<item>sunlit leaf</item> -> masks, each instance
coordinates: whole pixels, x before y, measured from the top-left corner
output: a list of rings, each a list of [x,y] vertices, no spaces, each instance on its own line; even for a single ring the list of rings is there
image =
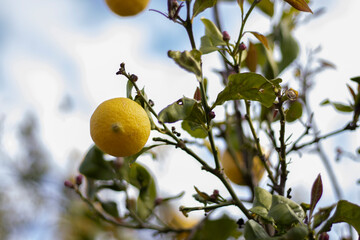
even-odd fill
[[[193,10],[193,14],[192,18],[196,17],[197,15],[207,9],[212,7],[216,4],[217,0],[196,0],[194,4]]]
[[[226,42],[223,39],[222,33],[220,31],[214,23],[210,20],[205,18],[201,18],[201,20],[205,27],[205,34],[201,39],[201,44],[200,49],[201,53],[205,54],[221,49],[217,47],[219,46],[226,46]]]
[[[238,74],[234,74],[229,76],[229,80],[227,85],[224,90],[219,93],[215,102],[213,106],[220,105],[227,101],[232,100],[237,100],[242,99],[258,101],[265,106],[268,107],[272,106],[274,101],[276,97],[275,92],[275,88],[280,89],[279,83],[283,80],[280,79],[268,80],[259,74],[253,73],[240,73]]]
[[[313,13],[312,12],[312,11],[308,5],[305,0],[283,0],[285,1],[291,5],[291,6],[300,11],[307,12]]]
[[[208,135],[207,131],[202,124],[200,124],[195,122],[184,120],[181,125],[183,129],[189,133],[192,137],[199,138],[206,138]]]
[[[170,51],[172,50],[168,51],[168,56],[174,60],[180,67],[188,71],[193,73],[200,78],[201,74],[201,54],[200,52],[196,50],[186,51],[181,52],[179,51]]]

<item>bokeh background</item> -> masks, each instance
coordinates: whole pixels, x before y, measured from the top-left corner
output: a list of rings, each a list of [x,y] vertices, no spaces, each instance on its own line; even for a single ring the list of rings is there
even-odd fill
[[[184,96],[192,96],[197,84],[192,76],[179,68],[167,56],[167,50],[187,50],[191,47],[182,28],[154,12],[147,11],[133,18],[121,18],[110,12],[103,0],[52,0],[1,0],[0,15],[0,214],[0,239],[8,240],[25,239],[111,239],[110,235],[116,230],[106,226],[94,219],[87,209],[63,185],[64,180],[75,176],[80,162],[92,143],[89,133],[89,119],[96,106],[105,99],[125,95],[126,80],[115,75],[121,62],[125,62],[127,70],[139,76],[139,85],[144,86],[157,111]],[[306,61],[306,52],[321,46],[320,56],[334,64],[337,68],[320,73],[311,95],[314,112],[321,129],[325,132],[337,129],[348,121],[349,115],[336,113],[331,107],[320,107],[319,103],[326,98],[344,102],[350,99],[345,85],[351,77],[359,76],[360,34],[358,29],[360,2],[356,0],[328,0],[311,3],[311,9],[324,12],[318,16],[314,16],[296,29],[295,35],[300,44],[302,61]],[[204,191],[211,191],[217,187],[222,190],[220,184],[207,174],[200,171],[199,166],[183,153],[169,149],[161,149],[157,162],[147,157],[140,159],[156,175],[161,194],[165,196],[176,194],[184,190],[188,193],[180,201],[189,205],[197,205],[192,198],[194,184]],[[350,134],[346,133],[325,141],[329,158],[342,189],[343,198],[360,204],[360,186],[355,184],[359,179],[359,159],[346,158],[336,162],[336,148],[340,146],[351,153],[360,146],[359,131]],[[337,201],[322,162],[310,153],[302,156],[293,156],[288,185],[293,187],[294,200],[309,202],[310,186],[318,173],[322,174],[324,185],[324,196],[318,205],[326,206]],[[224,17],[224,27],[230,34],[237,32],[239,21],[239,11],[232,3],[221,3],[220,10]],[[215,79],[209,86],[209,95],[215,97],[220,85],[217,75],[211,71],[220,67],[221,63],[215,53],[204,58],[204,66],[208,72],[207,77]],[[250,19],[248,29],[266,33],[269,29],[269,21],[257,12]],[[153,239],[145,232],[138,234],[129,231],[121,239]],[[148,8],[166,11],[166,1],[152,0]],[[203,33],[203,27],[199,20],[194,23],[197,33],[196,38],[198,42]],[[335,239],[345,233],[347,228],[335,228],[333,235]],[[206,11],[201,16],[212,17],[211,12]],[[247,194],[246,190],[236,187],[240,193]],[[283,78],[291,78],[291,72],[284,74]],[[199,149],[201,154],[209,154],[203,149]],[[230,15],[235,21],[228,21]],[[266,179],[262,184],[266,188]]]

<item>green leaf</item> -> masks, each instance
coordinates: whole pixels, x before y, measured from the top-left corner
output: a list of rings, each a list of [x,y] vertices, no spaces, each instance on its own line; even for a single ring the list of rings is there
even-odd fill
[[[259,216],[263,219],[269,222],[270,222],[274,223],[274,219],[268,215],[268,211],[269,212],[266,208],[259,206],[255,206],[248,210],[255,214]]]
[[[290,107],[288,109],[286,113],[286,121],[288,122],[292,122],[298,119],[302,116],[303,110],[302,105],[299,101],[295,101],[290,103]]]
[[[208,135],[207,131],[202,124],[199,124],[195,122],[191,121],[184,120],[181,125],[183,129],[189,133],[192,137],[197,138],[206,138]]]
[[[268,210],[269,210],[272,204],[272,195],[268,191],[264,189],[259,187],[255,187],[255,194],[253,205],[253,207],[255,207],[259,206],[264,208]]]
[[[330,104],[331,105],[337,110],[341,112],[353,112],[354,110],[355,109],[351,106],[347,105],[337,102],[333,102],[327,99],[320,103],[322,105],[326,105]]]
[[[275,220],[276,224],[278,224],[286,226],[290,225],[294,223],[301,223],[302,221],[305,217],[305,213],[301,206],[296,203],[293,201],[285,197],[277,195],[273,195],[272,200],[272,205],[269,211],[268,216],[273,218]]]
[[[132,82],[129,80],[127,81],[126,90],[126,97],[130,99],[134,99],[132,97],[132,90],[134,86]]]
[[[109,201],[103,202],[101,200],[101,205],[104,211],[110,215],[116,218],[120,217],[119,216],[118,208],[117,207],[117,203],[113,201]]]
[[[313,227],[314,229],[321,225],[325,220],[329,218],[331,212],[336,206],[336,204],[334,204],[328,207],[322,208],[321,207],[318,211],[313,217]]]
[[[275,92],[275,88],[280,89],[279,83],[283,80],[279,78],[272,80],[268,80],[261,75],[254,73],[241,73],[237,74],[229,75],[229,80],[227,85],[224,90],[219,93],[215,102],[212,107],[213,109],[216,105],[220,105],[227,101],[231,100],[235,100],[244,99],[249,100],[258,101],[262,104],[267,107],[271,107],[276,97]]]
[[[200,124],[205,123],[206,119],[205,118],[205,114],[199,102],[193,99],[185,97],[183,97],[177,101],[172,104],[169,105],[165,108],[159,113],[158,120],[164,123],[172,123],[181,120],[188,120]]]
[[[292,63],[297,57],[299,52],[299,48],[298,44],[296,40],[291,34],[291,24],[288,22],[291,20],[284,19],[284,20],[280,22],[279,29],[278,28],[279,34],[275,36],[275,40],[279,40],[280,49],[282,58],[278,65],[279,67],[279,73],[282,71]]]
[[[271,193],[270,193],[264,189],[259,187],[255,187],[254,199],[253,206],[251,209],[249,209],[252,213],[256,214],[266,220],[270,222],[274,222],[273,218],[268,216],[268,213],[270,209],[272,202],[272,197]]]
[[[220,31],[217,27],[212,21],[205,18],[200,18],[203,23],[205,27],[205,34],[201,39],[201,44],[200,49],[201,53],[205,54],[221,49],[217,47],[219,46],[226,46],[226,43],[223,39],[222,33]]]
[[[128,182],[140,190],[148,188],[152,180],[152,178],[150,174],[145,167],[140,164],[136,162],[132,164],[131,164],[129,168],[128,177]]]
[[[138,95],[135,96],[134,101],[138,102],[143,108],[147,114],[149,118],[152,130],[156,128],[152,115],[152,114],[146,102],[149,102],[149,100],[146,93],[144,87],[141,91],[141,93],[144,98],[143,98]],[[128,83],[130,82],[129,80]],[[131,84],[133,85],[132,82]]]
[[[137,153],[131,156],[125,158],[129,161],[130,165],[131,164],[135,162],[139,156],[155,147],[161,146],[164,144],[153,144],[155,145],[151,145],[143,148]]]
[[[201,54],[202,53],[197,50],[185,51],[182,52],[178,51],[170,51],[172,50],[168,51],[168,56],[174,60],[180,67],[190,72],[194,73],[197,77],[201,77]]]
[[[302,240],[307,239],[306,236],[308,235],[308,231],[307,227],[302,225],[298,225],[288,230],[285,234],[280,237],[279,236],[279,240]]]
[[[79,172],[85,176],[89,178],[91,178],[101,180],[110,180],[115,178],[116,176],[115,172],[110,163],[104,159],[104,153],[98,148],[94,145],[88,152],[85,157],[79,168]]]
[[[264,240],[269,238],[269,236],[265,230],[260,224],[255,221],[251,219],[252,220],[247,221],[245,225],[244,234],[245,239],[248,240],[255,240],[264,239]]]
[[[262,0],[255,6],[258,8],[264,13],[269,16],[272,17],[274,13],[274,4],[269,0]],[[253,2],[253,0],[248,0],[248,1],[251,5]]]
[[[358,77],[352,77],[350,80],[357,82],[359,85],[360,83],[360,76],[356,76]]]
[[[305,0],[283,0],[286,2],[290,4],[291,6],[300,11],[307,12],[313,13],[312,12],[312,11],[308,5]]]
[[[136,163],[131,164],[128,168],[125,167],[125,172],[127,169],[128,173],[124,175],[126,180],[132,185],[139,189],[139,195],[137,201],[136,208],[136,212],[139,217],[144,220],[149,217],[152,211],[155,206],[155,201],[157,193],[156,188],[155,182],[153,178],[147,169],[139,163],[135,162]]]
[[[120,181],[111,181],[109,184],[109,181],[105,181],[107,182],[100,183],[97,187],[97,191],[104,189],[110,189],[114,191],[122,191],[126,190],[126,184]]]
[[[216,4],[217,0],[195,0],[194,6],[193,9],[193,14],[192,19],[198,15],[200,13],[207,9],[212,7]]]
[[[213,43],[209,37],[205,36],[201,37],[201,43],[200,52],[201,50],[202,54],[206,54],[216,51],[221,50],[221,48],[213,45]]]
[[[236,239],[242,234],[238,231],[238,226],[234,220],[230,219],[227,215],[223,215],[221,218],[213,220],[209,219],[207,219],[202,223],[203,227],[198,230],[197,231],[192,239],[193,240],[226,240],[232,237]]]
[[[345,222],[353,226],[360,235],[360,206],[352,203],[345,200],[340,200],[337,204],[336,210],[334,214],[325,224],[320,231],[320,233],[322,232],[326,232],[330,231],[333,224],[338,223]]]
[[[155,181],[151,178],[150,184],[149,184],[147,188],[144,188],[140,190],[139,196],[137,200],[137,214],[140,218],[144,220],[150,216],[155,206],[155,202],[157,194],[156,192],[156,188]]]

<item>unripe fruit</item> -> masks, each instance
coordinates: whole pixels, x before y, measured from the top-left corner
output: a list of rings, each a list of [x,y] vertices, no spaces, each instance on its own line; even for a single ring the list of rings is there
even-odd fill
[[[149,0],[106,0],[106,3],[110,9],[112,11],[116,14],[120,16],[133,16],[138,14],[144,10],[147,6],[149,2]]]

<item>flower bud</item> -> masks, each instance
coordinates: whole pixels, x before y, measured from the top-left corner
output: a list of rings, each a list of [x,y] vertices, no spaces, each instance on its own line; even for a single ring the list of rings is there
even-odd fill
[[[153,100],[149,99],[148,102],[151,107],[155,106],[154,105],[154,104]]]
[[[74,185],[71,181],[67,180],[65,181],[64,182],[64,186],[68,188],[74,188]]]
[[[163,198],[156,198],[154,203],[156,207],[157,206],[159,205],[163,202]]]
[[[329,235],[325,232],[321,233],[321,234],[319,238],[319,240],[329,240]]]
[[[77,177],[76,175],[76,183],[79,187],[81,185],[83,180],[83,176],[82,175],[78,175]]]
[[[240,42],[239,49],[241,51],[246,50],[246,45],[242,42],[241,44]]]
[[[208,115],[210,119],[214,119],[216,115],[214,111],[210,111]]]
[[[222,34],[223,39],[225,42],[229,42],[230,38],[230,36],[227,31],[223,31]]]
[[[135,74],[131,74],[130,77],[130,81],[135,82],[139,79],[138,78]]]
[[[287,90],[286,91],[286,95],[290,101],[295,101],[298,97],[298,91],[295,90],[291,88]]]

